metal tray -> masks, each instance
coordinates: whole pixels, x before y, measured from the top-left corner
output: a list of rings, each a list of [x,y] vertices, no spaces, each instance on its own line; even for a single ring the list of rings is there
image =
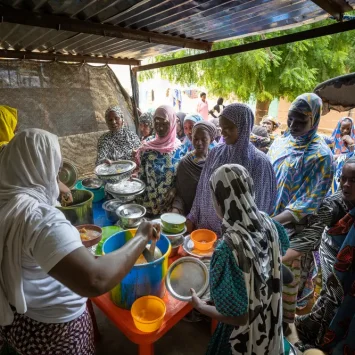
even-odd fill
[[[200,260],[193,257],[184,257],[175,261],[169,268],[165,281],[168,292],[176,299],[187,302],[191,301],[191,294],[190,289],[193,288],[196,292],[198,297],[204,295],[209,286],[209,272],[207,266]]]
[[[146,186],[144,182],[139,179],[135,178],[133,178],[121,182],[117,184],[107,184],[106,187],[106,191],[109,193],[124,197],[125,196],[135,195],[139,194],[145,190]]]

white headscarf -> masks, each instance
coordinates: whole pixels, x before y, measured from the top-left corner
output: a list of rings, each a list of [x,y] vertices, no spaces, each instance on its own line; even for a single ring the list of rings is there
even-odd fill
[[[59,194],[57,178],[61,162],[60,147],[56,136],[45,131],[37,129],[28,129],[17,134],[4,149],[0,155],[0,219],[1,223],[0,234],[0,325],[7,325],[13,322],[13,313],[9,304],[15,307],[17,312],[22,314],[28,311],[23,290],[22,269],[22,256],[23,250],[28,250],[34,245],[38,237],[51,232],[51,226],[58,217],[58,211],[54,206]],[[46,210],[46,214],[37,229],[30,221],[43,206]]]

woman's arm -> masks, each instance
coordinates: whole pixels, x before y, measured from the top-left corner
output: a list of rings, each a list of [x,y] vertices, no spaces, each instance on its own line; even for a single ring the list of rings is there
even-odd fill
[[[293,224],[295,224],[297,221],[291,212],[287,210],[284,211],[278,215],[274,216],[273,219],[278,222],[282,225]]]
[[[103,136],[101,136],[98,141],[97,150],[97,156],[96,165],[102,164],[102,163],[106,162],[108,163],[110,157],[108,156],[109,150],[109,145],[107,144],[105,144],[105,137]]]
[[[247,324],[248,320],[248,312],[240,316],[235,317],[225,316],[218,312],[215,306],[208,305],[201,300],[197,295],[194,289],[191,289],[192,299],[191,303],[193,307],[201,313],[213,319],[215,319],[221,322],[235,326],[243,326]]]
[[[109,291],[122,280],[131,269],[149,241],[156,237],[151,223],[147,222],[142,222],[139,227],[135,237],[118,250],[107,255],[97,258],[97,259],[87,251],[85,247],[78,248],[58,262],[49,272],[49,275],[56,279],[74,292],[84,297],[96,297]],[[154,224],[154,228],[158,229],[158,236],[160,233],[160,227]]]

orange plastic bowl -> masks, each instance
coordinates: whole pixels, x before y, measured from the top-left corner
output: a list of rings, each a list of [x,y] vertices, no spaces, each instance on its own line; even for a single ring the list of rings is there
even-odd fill
[[[155,296],[143,296],[135,301],[132,306],[131,310],[131,314],[135,325],[140,331],[148,333],[154,332],[160,328],[163,322],[166,311],[166,306],[163,300]]]
[[[194,243],[196,249],[203,251],[204,251],[208,250],[212,248],[217,239],[217,235],[212,231],[205,229],[198,229],[200,230],[196,230],[191,233],[191,238]]]

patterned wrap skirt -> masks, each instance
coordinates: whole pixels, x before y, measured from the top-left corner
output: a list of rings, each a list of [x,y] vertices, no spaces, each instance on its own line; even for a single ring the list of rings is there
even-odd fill
[[[13,323],[8,326],[0,327],[0,345],[2,341],[15,350],[17,354],[26,355],[34,354],[39,355],[55,355],[59,354],[82,355],[94,355],[95,351],[92,320],[87,309],[83,314],[76,319],[66,323],[46,323],[38,322],[24,315],[16,313]],[[0,349],[0,354],[4,353]]]

